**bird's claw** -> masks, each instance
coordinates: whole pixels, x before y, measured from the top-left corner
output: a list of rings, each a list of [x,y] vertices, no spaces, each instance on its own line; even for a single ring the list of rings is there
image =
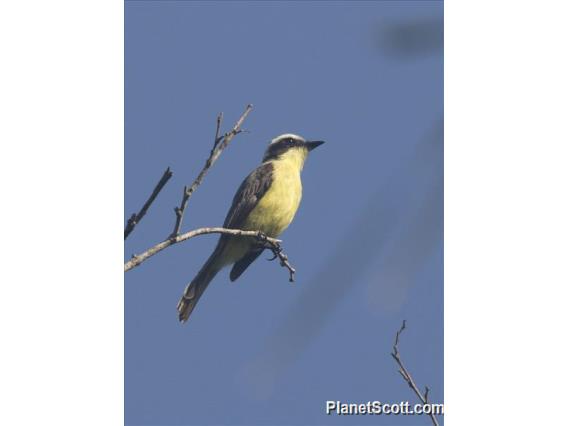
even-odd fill
[[[273,245],[268,248],[272,251],[273,255],[273,257],[269,259],[266,259],[269,261],[273,261],[280,257],[280,255],[283,250],[283,248],[279,245]]]

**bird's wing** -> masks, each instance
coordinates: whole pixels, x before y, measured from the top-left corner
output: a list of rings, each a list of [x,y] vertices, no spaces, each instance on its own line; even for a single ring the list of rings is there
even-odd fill
[[[239,229],[243,224],[250,213],[269,189],[272,182],[273,165],[268,162],[261,165],[248,175],[246,179],[243,181],[233,199],[231,207],[227,215],[223,226],[226,228]]]
[[[250,250],[244,257],[235,263],[230,272],[230,280],[234,281],[240,277],[240,276],[248,267],[264,250],[264,248],[256,248]]]

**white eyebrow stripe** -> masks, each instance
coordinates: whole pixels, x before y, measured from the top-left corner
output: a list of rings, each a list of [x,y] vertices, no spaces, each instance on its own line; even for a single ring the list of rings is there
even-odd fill
[[[305,139],[302,137],[298,135],[290,133],[286,133],[288,134],[283,134],[279,136],[278,136],[271,141],[270,145],[272,145],[286,139],[292,139],[299,140],[303,142],[305,142]]]

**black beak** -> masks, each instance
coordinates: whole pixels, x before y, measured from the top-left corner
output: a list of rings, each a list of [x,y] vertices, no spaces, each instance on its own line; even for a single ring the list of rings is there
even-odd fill
[[[324,141],[306,141],[305,144],[309,152],[310,151],[311,151],[324,143]]]

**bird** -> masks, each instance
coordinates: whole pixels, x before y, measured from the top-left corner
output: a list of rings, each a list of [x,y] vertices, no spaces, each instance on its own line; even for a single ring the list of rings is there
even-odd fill
[[[320,140],[308,140],[296,134],[286,133],[271,140],[264,154],[261,164],[248,175],[238,188],[224,222],[223,227],[248,231],[259,231],[269,237],[276,238],[290,225],[299,207],[302,196],[302,188],[301,173],[305,162],[310,152],[325,142]],[[185,323],[208,286],[219,271],[228,266],[233,265],[229,276],[231,281],[238,279],[243,273],[260,255],[266,249],[251,237],[235,236],[223,234],[219,239],[215,249],[194,278],[186,287],[177,305],[178,318],[181,323]]]

